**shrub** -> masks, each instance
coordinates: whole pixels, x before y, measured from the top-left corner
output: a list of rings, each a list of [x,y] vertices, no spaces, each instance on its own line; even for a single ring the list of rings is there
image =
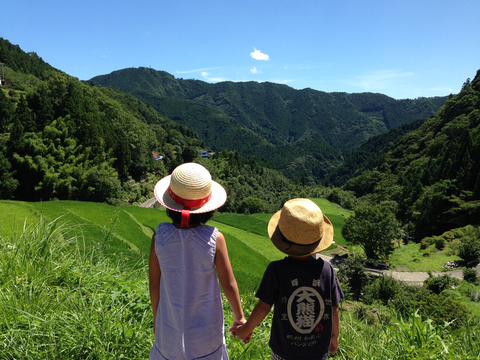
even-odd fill
[[[381,301],[385,305],[389,303],[401,290],[401,285],[399,281],[389,276],[383,275],[375,280],[369,285],[365,289],[364,303],[368,304],[372,304],[376,300]]]
[[[436,294],[440,294],[443,291],[450,288],[454,285],[459,285],[459,280],[451,277],[449,274],[447,274],[440,276],[435,277],[430,274],[430,276],[424,283],[427,288],[431,291]]]
[[[443,233],[441,236],[444,240],[448,242],[453,240],[455,237],[454,233],[450,231],[446,231],[448,232]]]
[[[328,200],[339,205],[343,208],[348,209],[353,209],[355,206],[357,202],[357,198],[355,196],[353,191],[342,190],[342,189],[337,188],[333,188],[327,196]]]
[[[241,201],[240,202],[238,206],[237,212],[239,213],[246,214],[251,214],[260,213],[264,212],[265,208],[265,206],[262,200],[258,198],[254,197],[247,197]]]
[[[474,302],[480,302],[480,290],[474,290],[470,292],[470,300]]]
[[[476,283],[477,279],[477,272],[476,270],[471,268],[468,268],[463,270],[463,280],[464,280],[470,283]]]
[[[455,328],[461,326],[466,318],[468,311],[461,301],[454,298],[446,291],[438,295],[432,292],[425,286],[419,286],[402,284],[401,290],[392,300],[390,304],[394,307],[398,315],[405,317],[411,317],[417,310],[423,320],[431,319],[435,324],[442,325],[448,323]],[[458,279],[452,279],[453,282]]]
[[[467,308],[458,300],[452,298],[444,293],[439,295],[435,294],[430,294],[418,303],[419,310],[423,320],[428,318],[432,319],[437,324],[450,323],[451,327],[457,328],[461,326],[464,322],[468,313]]]
[[[444,249],[446,240],[445,239],[441,237],[437,237],[434,242],[435,246],[435,248],[439,250],[443,250]]]
[[[427,249],[430,245],[430,243],[426,241],[424,240],[426,239],[422,240],[421,244],[420,245],[420,249],[423,250]]]
[[[459,252],[458,256],[462,258],[467,264],[467,266],[472,268],[476,266],[480,263],[480,240],[473,236],[468,236],[461,239],[461,242],[459,248]]]
[[[355,309],[355,315],[359,320],[363,321],[367,324],[372,326],[375,322],[375,317],[371,310],[367,307],[361,305]]]
[[[351,257],[345,262],[339,265],[338,273],[338,278],[341,284],[343,290],[346,295],[346,297],[355,300],[359,300],[363,295],[364,289],[370,281],[370,277],[366,271],[363,265],[361,257],[356,256]]]

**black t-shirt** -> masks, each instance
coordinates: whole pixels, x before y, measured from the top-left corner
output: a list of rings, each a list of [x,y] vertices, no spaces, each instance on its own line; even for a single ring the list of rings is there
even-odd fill
[[[265,272],[256,297],[270,305],[274,305],[274,312],[269,345],[274,352],[285,359],[305,360],[310,359],[326,359],[328,355],[332,330],[332,307],[337,305],[344,296],[339,284],[334,270],[331,265],[320,258],[312,261],[304,261],[288,257],[282,260],[271,262]]]

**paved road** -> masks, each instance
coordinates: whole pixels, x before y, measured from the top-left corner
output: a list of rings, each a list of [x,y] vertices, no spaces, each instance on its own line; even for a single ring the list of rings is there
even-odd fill
[[[372,270],[372,272],[379,274],[384,274],[405,282],[411,284],[417,284],[421,285],[429,276],[427,272],[398,272],[390,270],[386,270],[382,271],[378,270]],[[432,275],[437,276],[448,274],[452,277],[457,278],[463,281],[463,270],[450,270],[452,271],[440,272],[433,272]],[[328,255],[320,254],[321,258],[329,262],[334,266],[346,260],[340,258],[334,257]],[[478,274],[480,274],[480,265],[475,268]]]
[[[154,198],[150,198],[152,199],[149,199],[143,203],[139,205],[139,207],[143,207],[148,208],[153,207],[154,203],[155,205],[156,199]]]

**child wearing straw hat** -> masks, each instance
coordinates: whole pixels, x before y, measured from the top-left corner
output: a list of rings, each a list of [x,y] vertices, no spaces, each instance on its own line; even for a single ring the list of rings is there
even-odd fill
[[[274,304],[274,313],[271,328],[270,346],[272,351],[271,360],[327,359],[329,352],[334,353],[338,350],[339,322],[339,314],[338,303],[344,296],[339,284],[334,270],[331,265],[320,258],[316,259],[313,255],[329,247],[333,241],[333,225],[314,202],[308,199],[293,199],[286,202],[280,211],[273,215],[268,224],[268,234],[275,247],[289,256],[281,260],[270,263],[266,270],[256,295],[259,300],[246,323],[237,327],[233,326],[230,331],[248,344],[255,326],[259,326]]]
[[[150,359],[228,359],[225,343],[223,308],[218,279],[234,313],[233,327],[245,323],[237,285],[229,259],[225,238],[216,228],[204,225],[211,217],[214,211],[225,203],[227,196],[223,187],[212,179],[207,169],[197,163],[187,163],[177,167],[170,175],[160,180],[154,188],[154,194],[158,202],[165,207],[173,223],[160,223],[152,239],[149,264],[150,294],[154,318],[154,326],[155,342],[150,352]]]

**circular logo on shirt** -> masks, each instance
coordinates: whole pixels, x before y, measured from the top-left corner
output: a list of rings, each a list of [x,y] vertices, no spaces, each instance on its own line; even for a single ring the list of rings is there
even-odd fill
[[[293,328],[298,332],[304,334],[311,333],[318,325],[323,316],[325,309],[325,307],[323,299],[317,291],[313,288],[304,286],[297,289],[292,293],[287,303],[288,319]]]

